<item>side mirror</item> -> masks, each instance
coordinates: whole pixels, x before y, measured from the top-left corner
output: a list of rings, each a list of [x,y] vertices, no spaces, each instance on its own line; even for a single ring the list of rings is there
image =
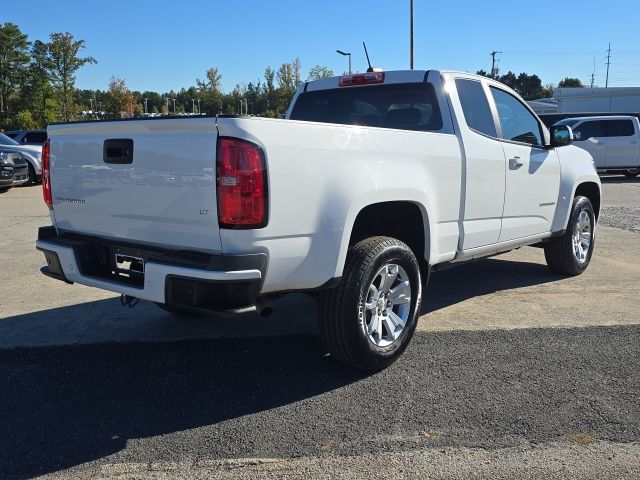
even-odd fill
[[[574,138],[573,131],[569,126],[565,125],[560,125],[556,126],[552,126],[550,132],[550,147],[553,148],[565,146],[569,145],[573,142]]]

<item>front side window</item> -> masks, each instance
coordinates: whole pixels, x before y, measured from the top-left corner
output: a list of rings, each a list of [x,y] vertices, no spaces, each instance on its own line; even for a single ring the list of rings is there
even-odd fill
[[[584,141],[590,138],[594,138],[603,137],[603,121],[585,121],[573,129],[574,133],[574,140],[579,141]]]
[[[497,133],[493,116],[486,96],[482,84],[478,81],[463,79],[456,79],[455,83],[462,107],[466,123],[472,129],[480,133],[493,137],[497,137]]]
[[[500,89],[494,87],[490,87],[496,106],[502,130],[502,137],[507,140],[538,146],[543,146],[540,126],[538,121],[534,115],[514,96]]]
[[[631,120],[606,120],[606,124],[607,128],[606,135],[608,137],[616,137],[633,136],[635,132],[633,124]]]

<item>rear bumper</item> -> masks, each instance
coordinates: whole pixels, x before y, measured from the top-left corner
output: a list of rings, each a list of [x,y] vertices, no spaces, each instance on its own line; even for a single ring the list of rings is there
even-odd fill
[[[266,255],[261,253],[242,255],[212,255],[193,252],[178,252],[146,246],[107,241],[103,239],[74,235],[58,235],[52,227],[42,227],[39,232],[36,248],[44,253],[48,265],[41,270],[45,275],[70,283],[78,283],[164,304],[208,311],[221,311],[232,310],[253,305],[260,291],[266,267]],[[130,278],[118,273],[115,258],[116,253],[144,258],[144,273]]]

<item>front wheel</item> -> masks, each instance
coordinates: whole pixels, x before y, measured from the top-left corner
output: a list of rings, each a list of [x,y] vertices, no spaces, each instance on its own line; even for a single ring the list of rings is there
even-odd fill
[[[595,216],[592,204],[587,197],[577,196],[574,201],[565,233],[559,237],[551,238],[544,248],[545,256],[548,266],[553,270],[559,273],[573,276],[581,274],[588,267],[593,253],[594,243]]]
[[[411,249],[404,243],[394,238],[378,236],[363,240],[349,249],[342,279],[338,287],[320,294],[318,298],[318,313],[320,334],[324,345],[334,359],[351,366],[366,370],[381,370],[393,363],[405,350],[415,331],[421,302],[421,282],[419,265]]]

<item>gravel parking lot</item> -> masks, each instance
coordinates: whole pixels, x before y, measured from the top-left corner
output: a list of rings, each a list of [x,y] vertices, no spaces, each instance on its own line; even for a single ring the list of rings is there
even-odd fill
[[[603,178],[604,202],[593,261],[585,275],[567,279],[548,272],[541,249],[527,248],[434,274],[425,295],[425,307],[415,339],[404,357],[388,370],[371,376],[343,369],[324,356],[315,336],[314,304],[306,297],[293,295],[276,302],[274,315],[266,319],[255,316],[197,319],[172,317],[146,302],[132,309],[121,307],[116,295],[77,285],[69,286],[40,275],[43,256],[33,248],[38,226],[50,223],[38,187],[17,188],[0,195],[0,229],[4,242],[0,254],[0,280],[4,286],[0,308],[0,478],[29,478],[35,476],[90,478],[261,478],[268,475],[280,478],[636,478],[640,469],[640,318],[636,305],[640,290],[640,180],[614,176]]]

